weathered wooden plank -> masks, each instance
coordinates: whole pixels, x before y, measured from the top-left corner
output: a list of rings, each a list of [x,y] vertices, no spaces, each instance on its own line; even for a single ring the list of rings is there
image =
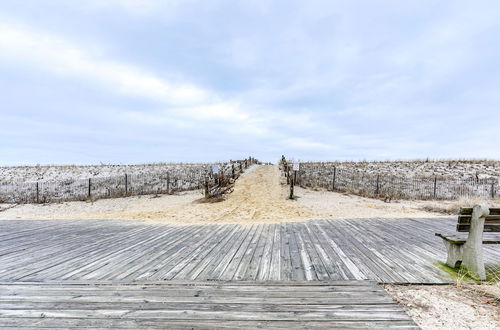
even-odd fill
[[[269,311],[258,313],[252,311],[248,312],[242,311],[211,311],[189,310],[145,310],[123,309],[76,310],[34,309],[0,309],[0,318],[13,317],[29,317],[38,318],[42,317],[55,318],[90,318],[94,317],[105,318],[138,319],[189,320],[213,320],[236,321],[252,321],[256,320],[265,321],[314,321],[318,320],[365,321],[379,320],[390,321],[395,320],[404,321],[408,320],[408,316],[402,310],[389,312],[385,311],[381,312],[377,311],[373,312],[367,311],[360,312],[356,311],[277,311]]]
[[[271,258],[271,262],[269,268],[269,275],[267,280],[280,280],[281,270],[281,246],[282,248],[281,241],[281,229],[279,224],[274,224],[274,231],[272,241]]]
[[[221,276],[226,271],[240,249],[242,245],[252,228],[251,226],[246,226],[241,230],[239,230],[238,234],[235,239],[232,240],[232,245],[226,251],[218,263],[213,262],[215,268],[211,267],[211,269],[206,271],[201,278],[205,278],[209,280],[218,280]]]
[[[157,228],[154,234],[146,236],[143,240],[138,240],[133,244],[124,248],[99,258],[99,262],[96,262],[93,267],[88,268],[89,264],[85,264],[86,272],[80,272],[79,276],[83,279],[95,279],[116,278],[124,271],[134,266],[134,261],[140,260],[138,258],[141,253],[152,251],[159,246],[158,245],[172,237],[172,232],[177,234],[178,228]]]
[[[231,231],[231,227],[226,225],[221,225],[218,231],[213,234],[209,232],[205,240],[203,240],[198,244],[195,243],[180,252],[176,259],[174,259],[169,267],[165,267],[156,275],[151,278],[161,278],[165,280],[170,280],[177,276],[179,273],[184,274],[188,274],[190,270],[196,266],[198,260],[204,258],[212,249],[215,244]],[[179,276],[176,278],[180,278],[183,276]],[[192,245],[195,249],[191,248]]]
[[[227,266],[223,273],[220,275],[219,280],[227,281],[233,279],[237,270],[238,269],[243,258],[247,250],[247,248],[255,235],[256,235],[258,227],[257,225],[251,225],[248,234],[244,238],[238,249]]]
[[[264,326],[268,328],[367,328],[416,327],[400,306],[396,304],[382,288],[371,281],[305,281],[291,282],[275,281],[251,282],[245,281],[217,282],[173,281],[154,284],[97,284],[31,283],[27,284],[17,283],[0,284],[0,325],[10,327],[91,327],[142,328],[171,327],[246,328]]]
[[[189,238],[196,240],[204,237],[206,233],[203,227],[191,228],[187,226],[180,231],[169,234],[175,236],[167,240],[166,238],[163,244],[156,245],[147,253],[141,255],[134,264],[121,271],[121,273],[115,276],[108,274],[107,278],[115,278],[119,280],[124,279],[132,280],[137,278],[142,275],[147,271],[151,269],[156,269],[166,259],[180,249],[184,242]]]
[[[256,246],[255,251],[250,261],[244,276],[244,280],[256,280],[260,265],[262,262],[267,263],[271,262],[268,255],[264,257],[264,249],[270,235],[269,232],[272,226],[266,223],[263,228],[258,242]],[[263,258],[269,258],[267,260]]]
[[[339,246],[334,240],[334,238],[326,232],[323,228],[325,224],[314,223],[313,228],[316,235],[321,245],[323,258],[330,269],[331,272],[330,277],[335,280],[344,279],[354,279],[363,280],[369,278],[363,274],[359,268],[348,258]],[[326,226],[330,226],[327,222]]]
[[[145,294],[161,297],[168,295],[179,297],[199,297],[204,296],[208,297],[231,296],[235,293],[228,290],[222,290],[219,288],[201,288],[195,287],[191,289],[164,289],[162,286],[162,291],[158,291],[158,287],[155,288],[147,291],[129,290],[118,290],[114,291],[110,290],[77,290],[73,289],[61,290],[45,289],[47,288],[25,289],[5,290],[1,293],[2,297],[31,296],[41,297],[56,296],[63,294],[68,294],[75,297],[82,296],[108,296],[125,297]],[[323,291],[297,290],[296,292],[286,291],[258,291],[240,290],[236,288],[239,292],[238,297],[258,297],[277,298],[292,295],[298,298],[316,297],[329,298],[333,296],[345,298],[348,297],[362,297],[368,293],[371,294],[384,296],[385,292],[378,290],[341,290]],[[36,290],[43,290],[43,292],[37,292]]]
[[[500,232],[500,222],[498,223],[485,223],[484,226],[484,232]],[[471,227],[470,224],[457,224],[457,231],[460,232],[469,232]]]
[[[234,279],[239,280],[246,280],[245,275],[248,268],[255,252],[255,250],[261,237],[262,230],[263,230],[265,225],[259,224],[255,233],[245,251],[242,257],[238,267],[234,275]]]
[[[399,258],[401,254],[395,253],[394,246],[400,251],[404,247],[398,245],[398,241],[391,238],[390,242],[386,240],[388,236],[379,235],[380,231],[377,227],[370,225],[369,221],[363,224],[353,223],[349,220],[346,220],[351,230],[357,230],[362,233],[364,233],[363,237],[368,237],[364,239],[360,239],[361,243],[379,260],[379,264],[386,269],[390,269],[394,273],[398,274],[401,278],[399,281],[404,282],[420,282],[413,274],[416,272],[412,268],[413,265]]]
[[[433,240],[431,236],[427,236],[426,230],[422,230],[421,236],[416,237],[414,234],[417,228],[414,228],[414,221],[401,219],[381,219],[383,220],[375,224],[375,229],[371,234],[383,238],[383,243],[377,246],[380,251],[396,262],[399,267],[403,267],[407,269],[404,273],[405,283],[411,283],[432,282],[436,283],[443,282],[439,272],[432,264],[435,260],[438,260],[441,249],[436,247],[439,242]],[[368,220],[371,224],[374,221]]]
[[[281,260],[280,258],[280,279],[285,281],[291,280],[291,268],[292,268],[290,256],[290,246],[289,235],[287,229],[287,224],[283,222],[280,226],[280,236],[281,240],[280,253]]]
[[[195,281],[180,280],[158,281],[153,281],[149,280],[145,281],[101,280],[50,280],[42,282],[36,281],[37,282],[29,281],[1,281],[0,284],[7,287],[10,286],[24,285],[49,286],[56,287],[61,285],[75,287],[88,287],[93,285],[101,288],[110,287],[116,287],[120,285],[124,287],[142,287],[163,285],[163,287],[178,286],[185,286],[187,287],[207,285],[212,286],[236,284],[240,287],[244,286],[253,287],[268,287],[272,286],[301,287],[316,287],[329,284],[332,281],[280,281],[246,281],[242,280],[234,281],[227,280],[221,281],[203,281],[199,280]],[[335,281],[335,287],[344,286],[353,286],[374,287],[378,281],[370,280],[359,281],[357,280],[341,280]]]
[[[288,223],[286,229],[287,229],[287,233],[290,251],[291,271],[291,280],[308,280],[306,275],[302,257],[300,253],[300,249],[296,239],[295,228],[294,223]]]
[[[185,278],[193,280],[196,279],[205,279],[209,277],[213,269],[217,266],[221,256],[225,255],[230,248],[232,241],[237,238],[241,228],[238,226],[232,226],[231,232],[228,234],[213,247],[207,255],[203,257],[203,258],[191,271],[189,275],[185,276],[180,272],[178,275],[179,278]]]
[[[255,279],[262,281],[268,280],[269,279],[272,261],[272,251],[274,243],[275,235],[275,228],[276,224],[269,224],[268,229],[266,233],[265,239],[263,242],[263,248],[259,255],[260,255],[260,259],[256,260],[258,262],[257,269],[255,275]]]
[[[388,321],[299,321],[293,323],[286,321],[223,321],[219,320],[215,321],[205,321],[185,320],[179,321],[173,320],[151,319],[141,319],[137,320],[125,319],[104,319],[100,318],[86,319],[67,319],[43,318],[39,319],[29,318],[15,318],[11,319],[2,319],[2,322],[5,327],[14,328],[18,327],[23,328],[75,328],[96,329],[109,328],[132,329],[146,328],[151,329],[258,329],[420,329],[411,321],[400,321],[396,320]]]
[[[383,294],[369,295],[363,293],[357,295],[341,296],[337,297],[333,295],[326,297],[296,297],[292,294],[287,297],[265,297],[259,296],[249,297],[221,296],[199,297],[193,296],[193,297],[157,296],[152,295],[147,297],[147,302],[166,303],[203,303],[224,304],[228,303],[245,304],[322,304],[367,304],[371,305],[392,302],[391,298]],[[73,296],[72,300],[80,302],[109,302],[110,304],[130,302],[131,303],[142,303],[146,299],[141,295],[128,296],[122,295],[104,295],[100,294],[92,295]],[[65,295],[56,296],[39,296],[35,295],[29,296],[18,296],[20,295],[4,296],[0,295],[0,302],[24,301],[37,302],[60,302],[67,298]]]
[[[292,292],[308,292],[332,294],[338,292],[369,292],[378,291],[383,292],[383,289],[373,285],[358,285],[355,283],[348,285],[297,285],[294,281],[279,285],[266,285],[261,282],[255,282],[263,285],[242,285],[232,282],[219,282],[207,284],[203,284],[185,285],[181,284],[175,285],[167,284],[148,284],[128,285],[121,283],[109,285],[96,284],[78,285],[68,284],[64,283],[56,285],[36,284],[18,284],[18,282],[12,282],[8,285],[2,285],[4,295],[13,295],[23,293],[31,294],[37,290],[43,289],[44,294],[52,294],[57,295],[62,292],[70,292],[75,295],[80,295],[95,292],[131,293],[139,291],[156,291],[160,285],[164,292],[175,292],[180,295],[194,293],[198,290],[203,290],[207,292],[211,290],[216,290],[222,292],[237,290],[241,292],[277,292],[281,293]]]
[[[92,241],[92,237],[84,237],[91,240],[89,244],[80,239],[76,248],[72,245],[68,245],[64,241],[59,248],[48,254],[39,255],[35,258],[23,258],[18,261],[19,267],[12,268],[8,268],[4,270],[0,270],[0,278],[18,279],[27,278],[31,275],[37,274],[55,266],[58,266],[64,263],[63,269],[71,269],[73,264],[81,262],[81,260],[92,260],[93,256],[105,253],[113,253],[113,249],[116,248],[115,252],[124,248],[123,243],[135,240],[143,235],[147,237],[156,230],[155,228],[147,227],[139,227],[118,238],[111,237],[107,239],[103,240]],[[55,274],[52,270],[49,274]]]
[[[1,302],[1,308],[4,310],[33,310],[52,309],[77,310],[93,310],[108,309],[112,307],[119,310],[124,310],[145,309],[154,311],[157,310],[173,310],[182,311],[187,310],[216,311],[225,310],[229,311],[260,312],[272,311],[287,312],[300,312],[311,311],[324,312],[339,311],[355,313],[374,312],[401,312],[401,307],[394,304],[344,304],[327,305],[299,304],[243,304],[225,303],[221,304],[205,303],[165,303],[145,302],[141,303],[129,302],[114,303],[111,307],[109,302],[79,302],[71,301],[49,302],[14,301],[10,302]]]
[[[1,235],[9,241],[0,248],[5,254],[0,256],[0,281],[94,280],[127,281],[155,281],[167,278],[185,279],[238,280],[252,279],[263,281],[267,279],[285,280],[358,279],[369,278],[384,282],[419,283],[439,283],[449,280],[433,263],[444,259],[446,254],[440,239],[434,236],[434,232],[452,232],[456,219],[443,218],[389,219],[346,219],[315,221],[304,223],[263,224],[243,227],[236,225],[211,225],[178,227],[160,224],[149,224],[120,221],[84,221],[16,222],[0,221],[0,225],[7,223],[8,230]],[[494,263],[500,259],[500,249],[494,245],[484,245],[485,263]],[[487,239],[494,233],[484,233]]]
[[[493,224],[497,224],[500,223],[500,215],[487,215],[489,216],[485,216],[485,224],[489,223]],[[459,215],[458,218],[458,223],[462,224],[466,224],[471,222],[472,215]]]
[[[436,233],[435,235],[448,241],[457,244],[464,244],[468,238],[468,234],[458,234],[460,233],[446,235],[440,233]],[[483,237],[483,244],[500,244],[500,234],[484,234]]]
[[[461,207],[459,213],[461,215],[471,215],[472,213],[472,207]],[[489,208],[491,216],[492,215],[500,215],[500,208]]]
[[[303,246],[304,246],[308,256],[312,264],[311,266],[315,273],[316,278],[319,280],[329,280],[330,277],[326,270],[325,266],[322,259],[319,256],[316,248],[314,242],[318,242],[317,241],[314,236],[310,236],[310,228],[308,228],[306,223],[304,223],[299,226],[299,233],[301,240]]]
[[[201,226],[198,231],[192,231],[193,227],[188,233],[188,238],[181,240],[168,248],[159,260],[152,264],[152,266],[146,269],[142,269],[140,274],[134,278],[129,278],[138,281],[145,281],[143,280],[154,281],[163,278],[168,272],[178,265],[180,260],[185,260],[190,252],[195,251],[201,246],[202,246],[217,233],[223,230],[223,227],[219,226],[214,226],[209,229],[205,226]]]

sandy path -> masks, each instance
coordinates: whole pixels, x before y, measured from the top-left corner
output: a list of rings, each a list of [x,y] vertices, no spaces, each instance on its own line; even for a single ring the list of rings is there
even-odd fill
[[[280,173],[276,166],[261,166],[243,175],[237,182],[233,191],[224,201],[215,203],[193,203],[178,206],[158,211],[124,214],[116,214],[116,216],[125,216],[125,218],[142,219],[154,219],[187,223],[192,222],[230,222],[249,223],[275,221],[295,221],[313,217],[315,213],[307,207],[286,199],[283,189],[280,184]]]
[[[243,223],[297,221],[326,218],[369,218],[378,217],[389,218],[437,216],[436,214],[419,210],[406,203],[385,203],[379,200],[325,191],[314,191],[296,187],[297,200],[293,201],[287,199],[288,187],[283,185],[283,180],[277,166],[256,166],[258,167],[248,171],[237,180],[234,191],[224,201],[217,203],[197,203],[202,196],[200,191],[182,193],[178,195],[144,196],[99,200],[94,202],[73,202],[39,205],[33,204],[21,205],[0,212],[0,219],[119,219],[144,220],[183,224],[218,222],[219,223]]]

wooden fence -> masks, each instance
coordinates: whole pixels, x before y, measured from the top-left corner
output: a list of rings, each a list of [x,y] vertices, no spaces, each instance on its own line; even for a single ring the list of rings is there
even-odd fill
[[[250,157],[242,161],[239,161],[226,164],[220,168],[219,173],[215,174],[211,172],[207,173],[204,180],[204,194],[206,199],[220,196],[227,193],[231,192],[234,186],[235,181],[244,171],[246,169],[253,164],[260,164],[260,162],[254,158]]]
[[[171,194],[177,192],[205,188],[205,178],[209,178],[210,187],[214,186],[215,178],[211,173],[211,164],[201,164],[197,166],[191,166],[175,170],[168,171],[163,173],[159,172],[143,174],[124,174],[119,176],[101,177],[93,177],[89,179],[7,183],[0,184],[0,203],[43,203],[67,201],[79,201],[128,196],[154,194]],[[239,169],[244,163],[250,164],[250,160],[232,161],[218,164],[224,173],[231,174],[230,169],[235,167]]]
[[[446,177],[408,177],[389,175],[384,175],[341,167],[326,163],[301,163],[297,179],[297,184],[303,187],[318,188],[324,188],[328,190],[346,192],[369,197],[374,197],[408,199],[438,199],[447,200],[456,199],[461,197],[486,199],[498,197],[500,193],[500,186],[498,178],[478,179],[474,178],[458,179]]]

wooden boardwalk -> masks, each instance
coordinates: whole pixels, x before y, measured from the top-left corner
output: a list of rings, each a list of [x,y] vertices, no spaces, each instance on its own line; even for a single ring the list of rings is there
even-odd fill
[[[168,281],[159,283],[125,284],[115,284],[15,283],[0,284],[0,327],[17,328],[74,328],[151,328],[174,329],[178,328],[229,329],[329,329],[333,328],[352,329],[381,329],[396,328],[413,329],[418,328],[400,306],[396,304],[380,286],[371,281],[348,281],[326,282],[314,281],[300,282],[224,282],[182,282]]]
[[[424,219],[354,219],[322,220],[298,223],[260,224],[250,226],[232,225],[213,225],[177,226],[127,221],[0,221],[0,281],[6,282],[21,281],[115,281],[212,280],[281,281],[370,280],[388,283],[437,283],[449,281],[433,263],[446,260],[446,252],[440,238],[434,236],[434,232],[454,232],[456,217]],[[500,262],[500,252],[498,246],[484,246],[486,263]]]

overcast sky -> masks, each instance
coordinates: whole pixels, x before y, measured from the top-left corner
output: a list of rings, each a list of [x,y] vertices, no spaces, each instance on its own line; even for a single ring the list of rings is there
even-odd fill
[[[451,158],[500,158],[500,1],[485,1],[377,1],[287,0],[279,1],[106,0],[69,1],[45,0],[0,0],[0,165],[79,163],[139,163],[167,161],[209,161],[242,158],[249,155],[268,161],[276,161],[282,154],[304,160]]]

